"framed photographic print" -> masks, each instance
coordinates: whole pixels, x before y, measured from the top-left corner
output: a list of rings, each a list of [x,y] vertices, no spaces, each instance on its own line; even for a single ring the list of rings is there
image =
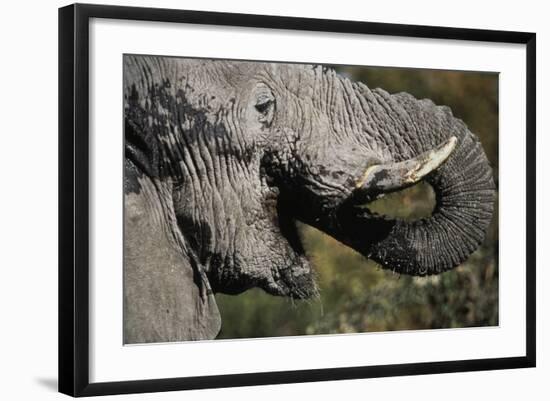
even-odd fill
[[[59,233],[59,390],[65,394],[82,396],[529,367],[535,366],[535,33],[530,33],[79,4],[59,9]]]

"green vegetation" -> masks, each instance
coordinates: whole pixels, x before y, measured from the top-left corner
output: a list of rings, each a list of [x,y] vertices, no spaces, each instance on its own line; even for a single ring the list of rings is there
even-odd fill
[[[382,269],[373,262],[309,226],[300,225],[300,232],[308,255],[312,261],[318,276],[320,296],[317,300],[297,301],[269,295],[256,288],[236,296],[216,294],[223,322],[220,338],[234,338],[397,330],[485,326],[498,324],[498,203],[492,224],[484,244],[463,264],[452,271],[434,277],[418,278],[397,275]],[[484,73],[369,67],[338,67],[339,72],[366,83],[370,88],[381,87],[391,93],[406,91],[418,98],[430,98],[437,104],[445,104],[479,136],[493,168],[498,188],[498,74]],[[429,214],[433,206],[433,192],[427,184],[421,184],[407,190],[389,195],[369,206],[377,212],[403,218],[415,218]]]

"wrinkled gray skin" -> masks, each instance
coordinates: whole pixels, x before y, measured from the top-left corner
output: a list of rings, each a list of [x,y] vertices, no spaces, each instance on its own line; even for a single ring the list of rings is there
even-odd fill
[[[272,294],[301,299],[317,295],[313,272],[296,232],[296,219],[319,229],[389,269],[411,275],[432,275],[451,269],[465,260],[481,243],[491,219],[494,196],[493,175],[479,141],[448,109],[403,93],[393,95],[351,81],[322,66],[237,62],[134,56],[124,56],[125,161],[124,343],[157,342],[214,338],[222,325],[213,292],[236,294],[256,286]],[[405,222],[378,216],[359,205],[422,180],[427,180],[435,190],[437,204],[431,217],[413,222]]]

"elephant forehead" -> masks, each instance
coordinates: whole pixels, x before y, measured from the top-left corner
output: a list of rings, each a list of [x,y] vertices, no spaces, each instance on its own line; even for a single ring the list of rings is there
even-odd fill
[[[281,92],[288,91],[295,94],[308,95],[313,95],[312,89],[321,79],[322,67],[308,64],[266,63],[239,61],[227,61],[220,60],[210,63],[206,62],[200,66],[202,71],[197,70],[197,74],[204,74],[205,70],[220,86],[240,90],[245,90],[249,89],[259,82],[263,82],[273,89]]]
[[[269,80],[270,79],[277,86],[293,94],[298,96],[297,99],[302,100],[313,97],[315,88],[320,86],[322,82],[322,67],[308,64],[294,64],[270,63],[263,66]]]

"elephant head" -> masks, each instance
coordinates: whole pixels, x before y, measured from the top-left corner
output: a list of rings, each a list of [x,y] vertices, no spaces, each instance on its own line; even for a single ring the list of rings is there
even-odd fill
[[[421,276],[441,273],[462,263],[481,243],[491,219],[495,192],[491,169],[479,141],[449,109],[404,93],[392,94],[350,80],[323,66],[137,56],[124,56],[125,173],[125,343],[214,338],[221,326],[213,292],[238,293],[257,286],[272,294],[301,299],[317,295],[314,273],[303,250],[295,224],[297,220],[315,227],[395,272]],[[409,222],[377,215],[364,206],[385,194],[411,186],[424,179],[433,187],[437,201],[431,217]]]

